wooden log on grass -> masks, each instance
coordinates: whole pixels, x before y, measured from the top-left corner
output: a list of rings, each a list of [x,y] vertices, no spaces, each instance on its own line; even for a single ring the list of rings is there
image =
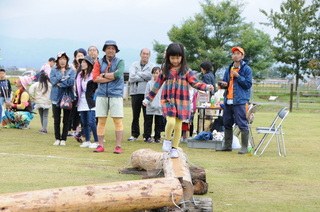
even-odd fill
[[[183,198],[183,190],[181,184],[177,178],[159,178],[155,179],[115,182],[113,183],[81,186],[51,189],[25,192],[4,194],[0,194],[0,210],[4,212],[6,211],[10,212],[41,211],[45,212],[52,211],[62,211],[66,212],[75,211],[79,212],[96,211],[121,212],[147,210],[159,208],[167,206],[173,206],[180,203]]]

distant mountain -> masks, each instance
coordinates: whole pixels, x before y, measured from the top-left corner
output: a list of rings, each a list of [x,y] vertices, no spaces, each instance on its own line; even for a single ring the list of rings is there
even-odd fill
[[[72,40],[62,39],[21,39],[0,35],[0,58],[4,58],[0,61],[0,65],[6,68],[15,66],[18,68],[29,68],[38,69],[51,57],[56,57],[57,53],[63,51],[67,53],[72,63],[73,58],[73,54],[76,49],[81,48],[87,49],[91,44],[87,42],[76,41]],[[125,69],[128,70],[131,64],[135,61],[139,60],[140,49],[134,49],[124,48],[120,46],[119,48],[121,51],[116,55],[125,60]],[[101,58],[104,54],[102,51],[102,45],[97,47],[100,53],[99,55]],[[154,61],[154,57],[150,57],[150,61]]]

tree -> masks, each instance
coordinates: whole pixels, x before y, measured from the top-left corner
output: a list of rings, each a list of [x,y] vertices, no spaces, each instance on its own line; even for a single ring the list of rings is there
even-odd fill
[[[297,91],[298,79],[303,79],[302,74],[307,73],[307,64],[312,59],[311,57],[319,46],[309,45],[315,42],[314,41],[315,36],[313,30],[315,26],[316,13],[319,10],[320,0],[313,0],[311,5],[305,6],[305,0],[287,0],[287,2],[283,2],[280,7],[280,12],[274,12],[271,8],[270,14],[260,8],[260,11],[267,16],[269,23],[261,23],[267,26],[270,26],[278,30],[277,36],[274,39],[274,44],[272,47],[276,60],[281,63],[282,69],[290,72],[296,76],[296,85],[295,87]]]
[[[262,76],[262,72],[266,70],[270,65],[270,53],[269,48],[271,41],[268,35],[253,28],[253,24],[248,24],[244,23],[244,18],[240,16],[245,5],[236,1],[228,0],[222,1],[216,4],[212,3],[212,0],[205,0],[204,3],[200,3],[203,12],[193,15],[195,16],[182,22],[181,26],[174,25],[169,31],[168,34],[170,41],[183,43],[186,48],[186,54],[188,66],[195,70],[200,70],[199,64],[205,60],[210,60],[213,64],[213,70],[214,76],[218,70],[220,70],[226,66],[231,62],[230,51],[232,46],[238,45],[243,46],[248,53],[246,57],[253,62],[258,62],[256,68],[259,72],[256,76]],[[247,49],[247,48],[255,47],[251,50]]]
[[[156,59],[156,63],[158,64],[162,64],[163,58],[163,54],[166,48],[166,45],[162,44],[161,45],[158,41],[154,40],[153,43],[153,49],[156,53],[157,51]]]
[[[263,80],[267,74],[270,70],[271,66],[275,61],[272,53],[271,46],[272,42],[269,35],[260,30],[254,28],[252,23],[248,24],[245,24],[240,32],[240,38],[235,42],[235,46],[240,46],[244,48],[245,52],[245,58],[249,59],[249,64],[253,71],[253,78],[257,80]]]

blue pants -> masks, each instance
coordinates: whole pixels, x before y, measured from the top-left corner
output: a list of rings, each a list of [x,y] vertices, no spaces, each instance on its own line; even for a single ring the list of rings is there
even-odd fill
[[[238,105],[229,105],[225,104],[224,112],[223,117],[224,127],[229,130],[232,129],[234,123],[236,123],[241,131],[248,130],[248,125],[246,115],[246,104]]]
[[[93,110],[89,110],[91,111],[80,111],[80,115],[82,124],[83,131],[85,135],[87,143],[89,140],[90,142],[90,128],[92,132],[94,137],[94,142],[98,142],[97,129],[95,117],[95,111]]]

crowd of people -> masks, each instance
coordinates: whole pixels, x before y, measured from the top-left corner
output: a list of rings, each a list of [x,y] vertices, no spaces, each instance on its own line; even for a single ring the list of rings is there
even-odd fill
[[[6,73],[4,69],[0,69],[0,113],[2,117],[2,106],[5,102],[4,115],[1,119],[3,127],[10,128],[28,129],[35,113],[39,113],[42,128],[37,131],[43,134],[48,134],[49,109],[52,109],[55,140],[53,146],[65,146],[68,136],[72,136],[81,143],[80,147],[94,148],[93,152],[105,152],[104,146],[106,133],[106,122],[109,115],[113,119],[115,130],[116,144],[113,152],[121,155],[124,126],[123,121],[124,114],[123,109],[124,75],[125,61],[115,55],[120,51],[115,41],[107,40],[104,44],[102,50],[105,53],[102,58],[98,58],[99,52],[97,46],[90,46],[87,51],[81,47],[74,52],[74,58],[72,64],[66,52],[59,52],[56,58],[51,57],[41,68],[41,70],[35,80],[28,76],[20,76],[16,83],[16,90],[13,97],[10,81],[4,77]],[[140,60],[133,63],[130,67],[129,80],[132,112],[131,135],[128,141],[137,141],[142,131],[142,139],[149,143],[162,143],[162,150],[169,153],[172,158],[180,157],[177,150],[180,141],[186,142],[187,136],[186,132],[190,130],[190,138],[193,133],[193,118],[196,111],[197,95],[197,90],[208,91],[210,96],[216,99],[217,107],[221,106],[224,110],[217,111],[217,118],[210,130],[225,131],[225,139],[224,146],[216,151],[232,151],[232,127],[235,122],[242,132],[242,148],[239,154],[247,153],[248,137],[248,130],[246,120],[246,106],[249,101],[252,76],[252,72],[244,57],[244,50],[240,47],[235,47],[231,49],[233,62],[226,70],[223,80],[218,83],[218,92],[215,88],[216,83],[212,71],[212,61],[204,61],[200,65],[203,76],[201,82],[187,64],[184,45],[178,42],[169,44],[165,52],[163,62],[160,68],[150,61],[151,51],[145,48],[140,51]],[[139,121],[141,110],[143,114],[143,132],[140,128]],[[163,143],[161,139],[161,131],[165,132]],[[93,138],[91,142],[91,133]]]

